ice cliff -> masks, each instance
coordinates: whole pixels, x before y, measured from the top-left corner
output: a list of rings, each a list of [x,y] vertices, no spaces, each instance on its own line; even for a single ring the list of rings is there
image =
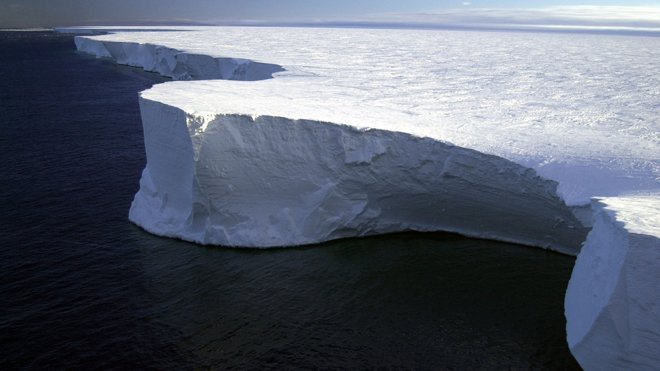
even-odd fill
[[[148,162],[130,213],[130,219],[151,232],[207,244],[261,247],[308,244],[338,238],[408,230],[457,232],[469,236],[501,240],[549,248],[574,255],[585,232],[555,193],[556,183],[542,179],[533,171],[504,159],[430,139],[417,137],[404,133],[362,129],[326,122],[242,113],[221,113],[205,117],[195,116],[180,109],[149,98],[153,92],[142,93],[141,105]]]
[[[660,203],[658,194],[601,199],[593,201],[594,225],[577,259],[567,291],[565,302],[568,342],[571,351],[582,366],[588,370],[657,370],[660,365],[660,287]]]
[[[343,102],[333,93],[305,100],[307,80],[290,77],[282,89],[280,80],[256,81],[249,84],[224,81],[187,83],[184,90],[173,84],[162,84],[142,93],[140,100],[147,158],[147,164],[128,218],[152,233],[207,244],[256,247],[301,245],[346,237],[411,230],[456,232],[468,236],[493,239],[542,247],[575,255],[586,232],[556,193],[557,183],[539,177],[535,171],[499,157],[402,132],[367,128],[383,118],[404,120],[376,107],[354,107],[349,98]],[[80,36],[75,39],[79,50],[179,79],[203,78],[262,79],[283,68],[279,66],[240,60],[240,69],[233,68],[235,59],[205,57],[147,44],[100,41]],[[274,107],[290,106],[295,101],[298,119]],[[319,107],[319,102],[334,102],[331,106]],[[346,109],[340,116],[329,110]],[[223,96],[217,96],[216,88],[224,88]]]
[[[257,62],[245,59],[229,58],[216,58],[206,55],[182,52],[174,49],[158,45],[127,42],[99,41],[77,35],[74,39],[77,50],[100,57],[113,58],[117,63],[131,66],[140,67],[147,71],[154,72],[178,80],[219,79],[244,80],[249,81],[270,78],[273,73],[283,71],[281,67],[277,65]]]
[[[129,216],[133,222],[154,233],[209,244],[262,247],[305,244],[337,238],[409,230],[439,230],[548,248],[575,256],[587,233],[565,204],[582,205],[594,196],[610,196],[593,201],[593,227],[578,257],[565,300],[569,348],[585,370],[656,370],[660,361],[655,351],[660,347],[659,240],[660,145],[658,141],[658,38],[613,38],[602,44],[591,37],[458,33],[446,38],[442,32],[209,28],[170,33],[76,37],[77,49],[182,80],[212,79],[255,80],[249,83],[225,80],[174,82],[158,85],[140,94],[147,161]],[[217,39],[230,40],[220,46],[239,58],[215,55]],[[646,196],[624,195],[650,189]],[[526,57],[516,58],[521,49]]]

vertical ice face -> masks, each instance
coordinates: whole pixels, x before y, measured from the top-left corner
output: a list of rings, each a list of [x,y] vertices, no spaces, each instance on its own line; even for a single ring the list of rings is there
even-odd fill
[[[173,88],[172,93],[141,100],[142,114],[148,163],[141,180],[141,186],[130,212],[130,219],[151,232],[207,244],[263,247],[308,244],[337,238],[407,230],[456,232],[470,236],[508,241],[548,248],[575,255],[586,232],[556,194],[556,183],[542,179],[532,170],[498,157],[401,132],[414,127],[405,123],[409,115],[355,105],[342,88],[308,97],[309,80],[290,79],[270,85],[259,84],[254,92],[241,85],[202,86],[202,90]],[[212,79],[255,80],[270,77],[280,66],[228,58],[213,58],[149,44],[107,41],[78,37],[75,42],[81,50],[178,79]],[[383,130],[360,130],[339,122],[364,120],[363,126],[397,127],[397,131]],[[210,102],[212,117],[194,117],[201,102]],[[332,111],[347,111],[338,118]],[[290,119],[306,115],[310,120]],[[219,108],[216,102],[231,102]]]
[[[535,172],[507,160],[427,138],[380,130],[363,130],[333,123],[268,116],[253,117],[242,114],[217,114],[206,117],[187,115],[183,110],[142,97],[141,104],[147,155],[147,166],[130,212],[130,219],[153,233],[208,244],[261,247],[309,244],[338,238],[408,230],[457,232],[465,235],[535,245],[575,255],[586,232],[555,193],[557,183],[539,178]]]
[[[144,70],[157,73],[178,80],[218,79],[253,81],[271,78],[273,73],[284,71],[282,67],[272,64],[256,62],[244,59],[230,58],[216,58],[206,55],[182,52],[172,48],[145,43],[101,41],[77,35],[74,39],[78,50],[99,57],[111,58],[120,64],[143,68]]]
[[[582,367],[588,370],[657,370],[660,363],[660,203],[657,194],[651,195],[610,198],[594,201],[594,225],[577,259],[568,288],[565,301],[568,343],[571,351]]]

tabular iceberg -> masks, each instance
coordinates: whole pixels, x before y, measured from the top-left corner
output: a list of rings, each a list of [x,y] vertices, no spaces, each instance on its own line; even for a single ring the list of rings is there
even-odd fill
[[[556,193],[557,183],[538,177],[535,171],[502,158],[459,147],[433,138],[422,138],[405,123],[410,118],[398,112],[366,103],[356,105],[354,99],[333,85],[316,87],[311,95],[309,77],[289,76],[246,84],[233,81],[201,81],[161,84],[142,93],[140,101],[148,162],[129,215],[130,219],[150,232],[205,244],[253,247],[287,246],[316,243],[337,238],[411,230],[456,232],[468,236],[493,239],[542,247],[573,255],[577,253],[587,231]],[[99,40],[78,36],[75,44],[83,51],[179,79],[223,77],[241,81],[247,76],[266,78],[282,67],[245,60],[241,74],[217,72],[227,68],[222,62],[231,58],[189,58],[190,54],[148,44]],[[392,131],[394,127],[408,132]]]
[[[660,340],[660,273],[660,219],[660,161],[658,89],[660,38],[616,38],[597,48],[590,36],[482,34],[411,31],[353,30],[194,28],[181,33],[135,33],[75,38],[79,50],[182,80],[207,79],[262,80],[249,82],[215,80],[165,83],[141,93],[140,101],[148,162],[129,214],[130,219],[153,233],[209,244],[262,247],[305,244],[343,237],[408,230],[440,230],[548,248],[575,255],[587,232],[565,205],[583,205],[595,196],[610,196],[593,202],[593,227],[579,255],[565,299],[569,347],[584,369],[657,369]],[[237,59],[218,55],[220,49],[230,51]],[[646,196],[621,196],[648,190]],[[211,46],[219,39],[227,40],[218,48]],[[373,48],[361,45],[380,45],[377,57]],[[525,50],[525,58],[515,58],[519,50]],[[481,43],[489,44],[483,48],[465,47]],[[645,68],[629,69],[632,61]]]
[[[162,103],[162,97],[174,98],[165,84],[142,93],[141,106],[148,162],[130,213],[131,220],[153,233],[209,244],[261,247],[308,244],[337,238],[408,230],[457,232],[469,236],[488,238],[544,247],[575,255],[586,232],[556,194],[556,183],[538,177],[534,171],[504,159],[427,138],[375,129],[367,130],[326,122],[242,113],[220,113],[205,117],[194,116],[179,108]],[[240,83],[235,83],[231,90],[240,96],[256,98],[241,91]]]

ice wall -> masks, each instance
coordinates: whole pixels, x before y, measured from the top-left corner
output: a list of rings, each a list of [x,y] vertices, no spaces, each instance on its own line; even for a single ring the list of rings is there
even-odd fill
[[[309,244],[339,238],[409,230],[457,232],[468,236],[513,242],[553,249],[568,254],[576,254],[586,232],[556,194],[556,183],[538,177],[534,171],[504,159],[427,138],[420,138],[408,134],[378,130],[366,130],[325,122],[243,114],[218,114],[205,117],[196,117],[178,108],[142,97],[140,101],[148,162],[130,213],[130,219],[151,232],[206,244],[263,247]]]
[[[142,43],[126,42],[103,41],[83,36],[76,36],[74,40],[78,50],[99,57],[113,58],[117,63],[131,66],[140,67],[147,71],[154,72],[179,80],[219,79],[253,81],[271,78],[273,73],[280,72],[284,69],[278,65],[251,61],[246,59],[214,57],[206,55],[182,52],[168,47]]]
[[[153,233],[208,244],[259,247],[301,245],[345,237],[410,230],[455,232],[474,237],[494,239],[543,247],[575,255],[586,232],[556,193],[557,183],[539,178],[534,171],[499,157],[488,155],[432,139],[388,130],[363,130],[336,122],[264,115],[261,107],[276,106],[281,94],[243,91],[239,100],[212,91],[196,91],[191,88],[140,99],[148,163],[129,215],[131,220]],[[212,58],[148,44],[105,41],[77,36],[76,45],[82,51],[178,79],[265,79],[281,67],[238,59],[244,68],[237,74],[233,58]],[[214,98],[231,104],[211,108],[212,116],[196,116],[200,105],[190,103]],[[300,102],[299,112],[309,112],[310,117],[336,118],[306,104],[303,96],[289,97],[289,102]],[[362,109],[365,127],[380,119],[374,109]],[[304,91],[309,82],[277,89]],[[241,107],[240,101],[253,101],[255,106]],[[355,111],[350,117],[361,117]],[[334,109],[347,104],[337,103]]]
[[[657,370],[660,365],[660,290],[660,210],[659,194],[602,199],[593,202],[594,216],[594,225],[577,259],[568,288],[565,301],[568,343],[571,351],[582,367],[588,370]]]

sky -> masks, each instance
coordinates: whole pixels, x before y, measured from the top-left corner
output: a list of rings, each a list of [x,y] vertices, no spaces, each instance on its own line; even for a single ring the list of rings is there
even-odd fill
[[[278,23],[283,22],[417,22],[446,24],[481,23],[580,24],[660,27],[660,0],[605,0],[593,1],[583,0],[527,1],[505,0],[501,1],[487,0],[230,0],[0,0],[0,28],[50,27],[84,25],[195,23],[212,23],[216,24],[250,22]]]

